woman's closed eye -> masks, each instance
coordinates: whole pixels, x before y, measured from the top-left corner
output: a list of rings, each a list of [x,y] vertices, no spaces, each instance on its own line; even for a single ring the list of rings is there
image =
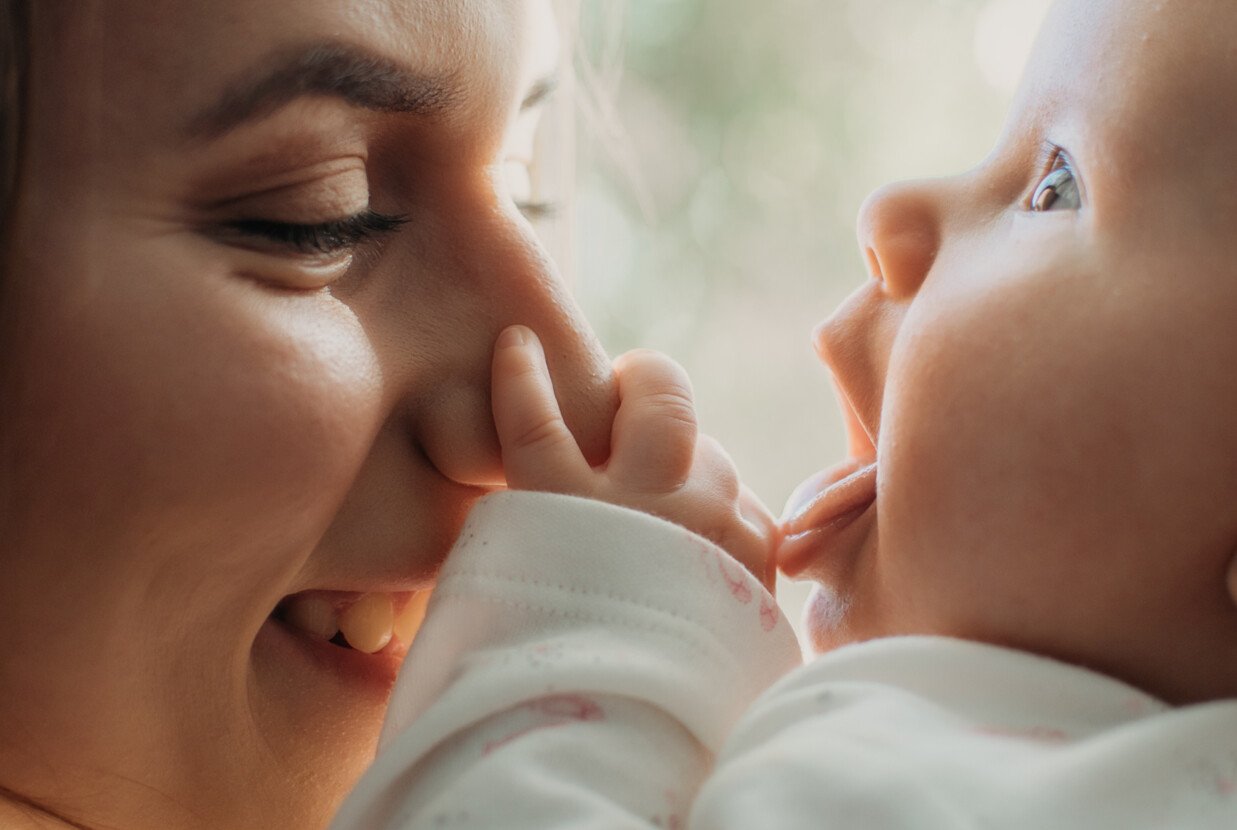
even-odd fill
[[[228,164],[218,176],[220,181],[207,180],[201,188],[209,195],[200,205],[200,217],[195,230],[230,250],[229,260],[233,273],[279,288],[315,290],[325,287],[352,270],[358,254],[378,253],[383,239],[407,223],[407,216],[377,211],[371,205],[370,179],[365,157],[358,153],[323,154],[324,160],[314,160],[320,151],[291,145],[278,156],[262,156],[255,162]]]
[[[351,254],[357,247],[368,240],[395,230],[407,221],[407,217],[381,213],[368,208],[355,214],[339,219],[316,223],[294,223],[264,219],[241,219],[224,223],[223,228],[231,242],[263,252],[280,253],[318,258],[337,258]]]
[[[404,216],[381,213],[367,207],[353,214],[336,219],[319,222],[300,222],[263,218],[226,219],[214,224],[208,235],[236,250],[242,256],[237,262],[237,273],[275,287],[296,290],[316,291],[327,287],[352,270],[359,254],[380,247],[381,238],[394,232],[409,220]]]
[[[1068,210],[1078,210],[1081,206],[1081,195],[1078,178],[1068,157],[1060,148],[1053,147],[1049,171],[1043,177],[1037,185],[1030,200],[1030,209],[1034,212],[1042,212]]]

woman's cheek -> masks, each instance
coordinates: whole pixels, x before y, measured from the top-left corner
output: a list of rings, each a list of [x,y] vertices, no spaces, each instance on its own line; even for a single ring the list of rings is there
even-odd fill
[[[206,498],[217,492],[267,527],[282,525],[314,538],[326,527],[353,480],[382,421],[382,378],[378,363],[355,316],[327,294],[299,295],[267,294],[250,291],[237,308],[219,310],[222,326],[201,334],[204,356],[217,355],[199,363],[199,375],[184,395],[197,398],[199,417],[192,433],[201,436],[201,446],[173,431],[165,440],[195,458],[199,467],[185,478],[185,482],[204,482]]]
[[[381,422],[381,373],[358,318],[327,293],[301,294],[273,291],[219,268],[219,261],[196,261],[174,245],[131,246],[126,255],[99,256],[48,271],[48,298],[40,305],[47,318],[37,356],[59,370],[34,374],[47,418],[43,439],[53,455],[77,458],[76,464],[47,468],[74,471],[56,486],[93,492],[98,532],[106,528],[118,543],[125,535],[162,533],[173,548],[203,547],[246,557],[248,547],[279,537],[284,547],[312,545],[329,521],[362,462],[371,436]]]

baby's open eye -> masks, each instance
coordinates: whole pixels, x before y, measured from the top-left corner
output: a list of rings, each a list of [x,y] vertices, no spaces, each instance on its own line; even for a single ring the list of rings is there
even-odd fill
[[[1031,210],[1035,212],[1044,212],[1052,210],[1077,210],[1082,206],[1077,178],[1067,157],[1058,150],[1053,161],[1053,169],[1047,173],[1037,186],[1031,199]]]

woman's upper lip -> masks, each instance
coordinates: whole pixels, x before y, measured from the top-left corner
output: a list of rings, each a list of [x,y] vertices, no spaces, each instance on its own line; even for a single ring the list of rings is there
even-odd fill
[[[312,551],[299,572],[286,583],[285,591],[289,594],[311,591],[326,591],[368,593],[398,593],[422,590],[432,586],[437,580],[438,573],[454,545],[460,529],[454,527],[449,538],[435,529],[423,537],[398,545],[377,545],[370,547],[362,541],[320,547]]]
[[[344,576],[334,579],[319,576],[313,580],[312,584],[307,584],[296,587],[289,595],[310,592],[335,592],[343,594],[388,593],[396,594],[419,591],[432,586],[437,574],[428,574],[423,576],[411,578],[395,578]]]

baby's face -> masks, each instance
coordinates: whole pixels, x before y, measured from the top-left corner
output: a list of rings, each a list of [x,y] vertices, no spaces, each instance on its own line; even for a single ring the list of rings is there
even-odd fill
[[[1237,694],[1237,612],[1224,580],[1237,543],[1237,163],[1237,9],[1227,0],[1067,0],[1053,9],[997,148],[977,169],[954,178],[898,184],[873,193],[861,211],[859,235],[872,277],[817,331],[817,343],[852,411],[852,454],[877,459],[872,506],[859,493],[850,516],[818,510],[814,530],[788,545],[785,569],[823,583],[807,613],[818,648],[894,633],[938,633],[1008,644],[1092,666],[1175,701]]]

